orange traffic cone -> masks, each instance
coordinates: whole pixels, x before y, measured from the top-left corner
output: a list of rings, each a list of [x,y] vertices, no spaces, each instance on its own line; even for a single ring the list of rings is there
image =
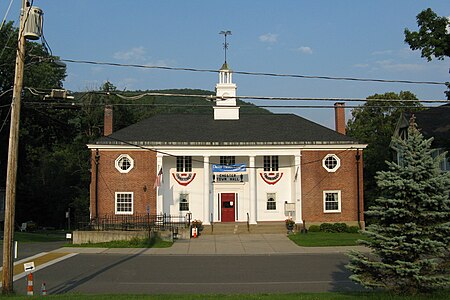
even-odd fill
[[[46,296],[47,294],[46,285],[44,281],[41,286],[41,294],[42,296]]]
[[[27,277],[27,295],[33,296],[34,293],[33,288],[33,274],[31,273],[29,273]]]
[[[193,230],[193,238],[197,238],[197,227],[194,227]]]

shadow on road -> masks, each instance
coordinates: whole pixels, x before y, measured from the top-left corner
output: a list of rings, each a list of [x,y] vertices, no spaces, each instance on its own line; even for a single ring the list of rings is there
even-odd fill
[[[79,279],[70,279],[62,283],[55,287],[48,290],[49,294],[61,294],[66,293],[87,282],[91,280],[101,274],[119,265],[136,257],[140,255],[148,249],[142,249],[141,251],[132,255],[122,259],[114,263],[108,265],[97,271],[90,274]]]
[[[347,263],[339,263],[341,264],[337,265],[338,270],[337,271],[332,273],[331,276],[333,280],[332,283],[332,287],[330,291],[335,292],[360,292],[367,291],[360,285],[352,281],[349,277],[350,277],[352,273],[345,267]]]

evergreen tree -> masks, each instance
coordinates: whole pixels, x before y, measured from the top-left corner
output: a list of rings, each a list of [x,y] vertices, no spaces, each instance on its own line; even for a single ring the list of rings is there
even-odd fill
[[[393,139],[396,150],[401,154],[402,158],[400,162],[388,162],[389,170],[379,172],[377,176],[377,182],[382,192],[381,196],[375,200],[375,205],[369,208],[367,214],[379,222],[370,225],[364,233],[369,239],[360,243],[372,249],[372,253],[367,255],[354,251],[350,253],[350,262],[347,267],[353,272],[351,279],[369,288],[380,288],[399,293],[407,293],[411,294],[429,292],[450,286],[449,256],[450,230],[450,202],[449,198],[450,180],[450,173],[441,173],[439,166],[442,156],[433,157],[431,146],[432,139],[425,140],[413,123],[408,130],[407,140]]]

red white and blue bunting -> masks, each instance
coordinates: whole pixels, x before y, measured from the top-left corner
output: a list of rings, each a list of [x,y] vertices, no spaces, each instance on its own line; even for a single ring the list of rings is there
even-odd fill
[[[179,184],[185,186],[189,185],[194,179],[196,175],[196,173],[185,173],[177,172],[172,174],[175,180]]]
[[[283,174],[282,172],[261,172],[260,175],[261,177],[267,184],[272,185],[276,184],[281,178],[282,178]]]

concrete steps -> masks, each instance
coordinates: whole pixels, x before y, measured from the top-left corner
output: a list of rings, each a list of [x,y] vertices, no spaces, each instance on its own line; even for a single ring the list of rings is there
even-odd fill
[[[201,233],[205,235],[222,235],[245,234],[258,234],[281,233],[288,233],[284,222],[260,222],[257,224],[247,226],[247,222],[231,222],[229,223],[215,223],[212,225],[205,225]]]

